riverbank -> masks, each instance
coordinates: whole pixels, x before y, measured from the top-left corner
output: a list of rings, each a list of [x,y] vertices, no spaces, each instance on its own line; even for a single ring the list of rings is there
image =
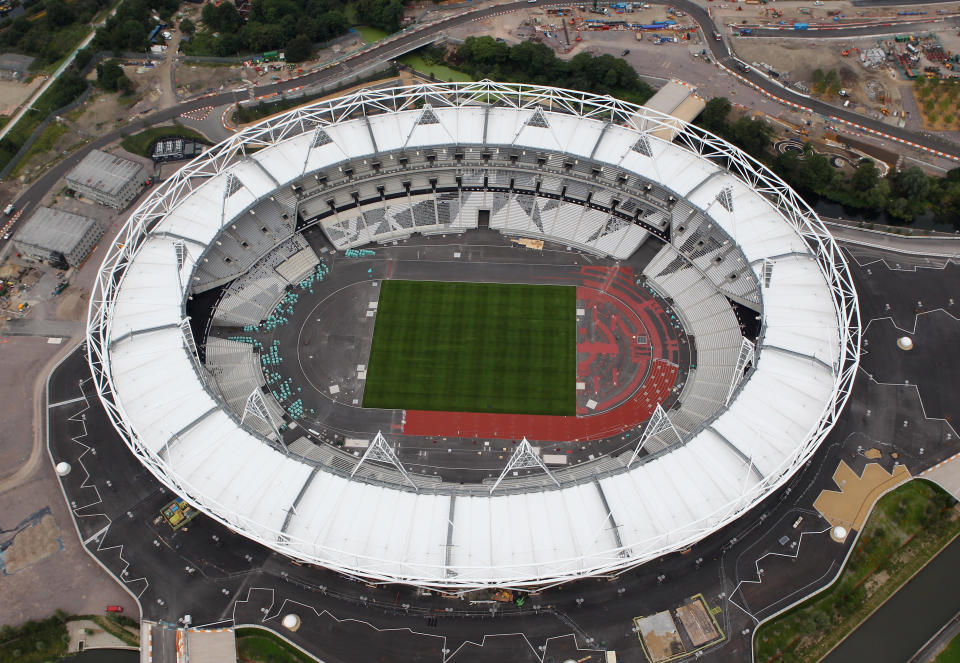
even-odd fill
[[[789,663],[821,660],[893,595],[960,533],[960,509],[949,495],[931,482],[915,479],[897,488],[878,500],[840,574],[832,585],[806,601],[759,627],[754,637],[756,660]],[[951,615],[947,616],[927,631],[927,638]],[[910,653],[923,644],[922,638]],[[845,660],[872,660],[849,658]]]

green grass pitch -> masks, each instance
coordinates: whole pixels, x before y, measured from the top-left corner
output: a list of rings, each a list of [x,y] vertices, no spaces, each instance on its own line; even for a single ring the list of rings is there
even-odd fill
[[[526,414],[576,415],[576,287],[567,286],[387,280],[382,283],[363,399],[363,407]]]

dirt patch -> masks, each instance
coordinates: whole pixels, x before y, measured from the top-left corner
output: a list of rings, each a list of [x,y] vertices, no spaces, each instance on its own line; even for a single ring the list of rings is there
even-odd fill
[[[694,645],[698,647],[718,638],[719,634],[701,598],[693,602],[680,607],[676,611],[677,616]]]
[[[75,289],[68,288],[59,298],[56,308],[55,315],[55,319],[60,320],[82,320],[86,314],[89,298],[88,293]]]
[[[53,516],[48,513],[44,515],[36,522],[20,530],[15,536],[12,542],[3,551],[3,569],[4,575],[11,575],[63,549],[60,539],[60,530]]]
[[[31,82],[27,84],[11,81],[0,81],[0,115],[12,115],[16,110],[43,82],[43,78],[38,76],[33,78]]]
[[[119,103],[117,94],[94,93],[83,103],[80,108],[68,115],[79,130],[91,135],[100,135],[109,131],[123,123],[130,113],[126,105]]]
[[[876,589],[883,586],[889,579],[889,574],[885,569],[871,576],[864,584],[864,588],[868,595],[872,595]]]
[[[246,80],[254,81],[256,77],[252,70],[248,70],[254,75],[244,75],[247,73],[241,65],[217,66],[205,66],[193,64],[185,64],[177,67],[175,74],[175,84],[179,95],[186,96],[209,91],[218,91],[223,88],[236,88],[244,85]]]
[[[652,663],[658,663],[685,653],[685,649],[674,621],[668,610],[635,620],[639,635],[644,646],[648,657]]]

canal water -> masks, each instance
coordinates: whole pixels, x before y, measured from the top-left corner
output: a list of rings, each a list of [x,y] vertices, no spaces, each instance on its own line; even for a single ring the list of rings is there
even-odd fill
[[[859,662],[882,663],[902,663],[910,658],[916,651],[960,610],[960,538],[956,539],[824,659],[824,663],[846,663]]]

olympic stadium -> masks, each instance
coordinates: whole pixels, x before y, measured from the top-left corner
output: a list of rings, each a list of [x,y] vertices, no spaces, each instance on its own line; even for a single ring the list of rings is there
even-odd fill
[[[485,587],[537,588],[582,577],[610,575],[688,547],[732,522],[783,485],[809,459],[844,408],[859,360],[860,324],[856,295],[843,255],[813,211],[775,175],[731,145],[675,118],[616,99],[567,90],[484,81],[365,90],[291,111],[244,130],[184,166],[133,212],[101,266],[89,307],[87,350],[97,392],[122,440],[154,476],[205,514],[285,556],[376,582],[399,582],[454,591]]]

